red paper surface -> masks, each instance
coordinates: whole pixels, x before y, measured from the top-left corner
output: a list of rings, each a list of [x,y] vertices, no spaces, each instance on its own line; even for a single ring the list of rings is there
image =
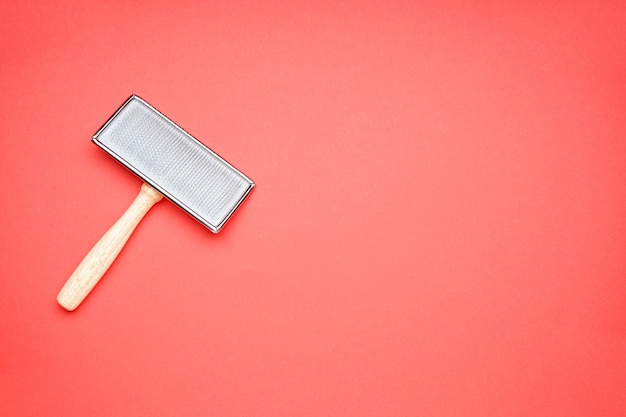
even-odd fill
[[[0,413],[4,416],[510,416],[625,416],[626,412],[626,6],[623,1],[441,2],[416,1],[288,2],[141,1],[67,2],[8,1],[0,5],[0,134],[1,146]],[[139,190],[140,181],[90,142],[91,136],[132,92],[141,96],[253,179],[258,186],[220,234],[214,235],[169,202],[160,203],[148,214],[102,282],[74,313],[65,312],[54,302],[57,292],[88,250],[126,208]]]

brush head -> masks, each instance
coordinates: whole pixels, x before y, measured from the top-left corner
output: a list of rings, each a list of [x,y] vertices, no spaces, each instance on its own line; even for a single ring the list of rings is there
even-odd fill
[[[254,183],[242,173],[139,97],[133,95],[128,99],[93,137],[93,142],[134,173],[215,233],[218,232],[254,187]]]

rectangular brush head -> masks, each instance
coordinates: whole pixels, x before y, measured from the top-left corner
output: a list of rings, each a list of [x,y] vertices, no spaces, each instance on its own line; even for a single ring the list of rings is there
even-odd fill
[[[254,187],[254,183],[242,173],[139,97],[133,95],[127,100],[93,137],[93,142],[143,180],[215,233],[218,232]]]

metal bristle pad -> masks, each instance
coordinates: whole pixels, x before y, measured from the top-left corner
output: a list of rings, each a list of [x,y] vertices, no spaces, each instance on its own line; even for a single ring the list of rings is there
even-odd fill
[[[214,232],[218,232],[234,211],[255,185],[250,179],[140,98],[133,95],[94,136],[93,141],[104,150],[137,175]]]

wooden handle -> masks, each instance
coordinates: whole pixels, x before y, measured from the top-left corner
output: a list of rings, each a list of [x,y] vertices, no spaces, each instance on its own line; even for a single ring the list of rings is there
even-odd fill
[[[69,311],[76,309],[105,273],[116,258],[134,230],[140,221],[153,205],[163,198],[161,194],[149,185],[144,183],[139,193],[131,205],[115,224],[105,233],[81,262],[62,288],[57,297],[58,303],[64,308]]]

